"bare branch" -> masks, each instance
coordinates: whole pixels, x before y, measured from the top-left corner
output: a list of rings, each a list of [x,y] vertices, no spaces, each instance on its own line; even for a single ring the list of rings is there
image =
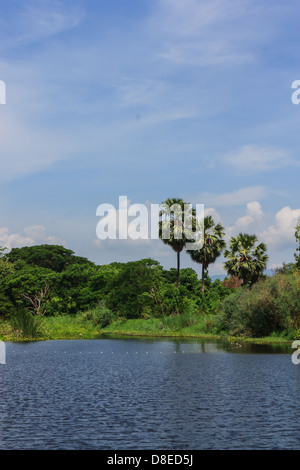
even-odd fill
[[[49,286],[47,283],[44,288],[43,287],[39,293],[40,294],[35,294],[31,296],[27,294],[23,293],[22,296],[29,301],[32,305],[33,306],[27,308],[31,311],[35,314],[38,315],[44,315],[47,311],[47,305],[50,299],[49,296],[47,299],[46,297],[50,290]]]

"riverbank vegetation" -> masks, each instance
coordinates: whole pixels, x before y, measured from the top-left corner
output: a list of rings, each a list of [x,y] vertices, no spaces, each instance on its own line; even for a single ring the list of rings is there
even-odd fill
[[[87,259],[75,255],[72,251],[57,245],[43,245],[13,249],[8,253],[0,250],[0,340],[16,340],[95,338],[104,333],[161,336],[196,336],[237,337],[245,339],[266,338],[287,341],[300,338],[300,262],[298,245],[295,255],[295,263],[284,265],[271,276],[263,275],[267,259],[266,248],[254,235],[241,234],[231,238],[228,248],[225,252],[228,277],[223,281],[218,280],[212,281],[208,274],[208,267],[220,254],[225,245],[222,240],[224,234],[223,227],[215,224],[211,218],[206,220],[205,241],[201,253],[193,253],[193,257],[204,266],[201,279],[192,268],[165,270],[158,261],[149,258],[125,263],[116,262],[106,265],[96,265]],[[295,231],[296,243],[300,242],[299,223]],[[182,248],[173,251],[181,253]]]

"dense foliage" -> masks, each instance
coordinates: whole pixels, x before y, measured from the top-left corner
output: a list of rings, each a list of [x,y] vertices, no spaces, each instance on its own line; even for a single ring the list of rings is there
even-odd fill
[[[77,318],[79,322],[88,322],[100,329],[109,325],[114,321],[158,319],[161,328],[168,330],[193,327],[195,331],[200,332],[252,337],[260,337],[276,333],[288,337],[300,337],[300,275],[297,264],[284,265],[274,276],[258,280],[255,284],[253,273],[250,283],[243,282],[236,273],[222,282],[218,280],[212,282],[206,270],[203,280],[205,292],[202,288],[202,281],[192,268],[180,269],[180,282],[177,287],[178,275],[177,269],[166,270],[156,261],[150,258],[124,263],[115,263],[99,266],[84,258],[76,256],[72,251],[56,245],[42,245],[11,250],[7,255],[0,249],[0,317],[2,324],[9,322],[17,337],[38,337],[42,335],[40,318],[65,317]],[[247,251],[246,257],[254,256]],[[255,275],[262,271],[257,269]]]
[[[295,270],[283,274],[279,273],[258,282],[252,288],[238,288],[224,300],[222,307],[222,312],[219,318],[219,325],[220,331],[225,331],[231,335],[253,337],[261,337],[273,334],[282,335],[288,337],[292,337],[299,334],[300,328],[300,273]]]

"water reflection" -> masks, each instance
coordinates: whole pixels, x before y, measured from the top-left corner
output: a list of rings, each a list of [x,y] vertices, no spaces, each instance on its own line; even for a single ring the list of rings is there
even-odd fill
[[[295,449],[299,447],[298,426],[300,419],[298,396],[300,368],[291,362],[291,347],[282,352],[281,346],[257,345],[237,342],[186,339],[120,338],[114,339],[67,341],[51,341],[23,344],[7,343],[7,365],[0,365],[0,449],[9,449],[198,449]]]
[[[196,338],[166,338],[133,337],[117,335],[104,335],[102,339],[112,339],[128,341],[141,341],[147,344],[155,343],[158,344],[171,344],[175,345],[175,352],[184,353],[205,353],[224,352],[248,354],[291,354],[291,346],[292,342],[272,343],[258,343],[243,341],[235,339],[218,339]]]

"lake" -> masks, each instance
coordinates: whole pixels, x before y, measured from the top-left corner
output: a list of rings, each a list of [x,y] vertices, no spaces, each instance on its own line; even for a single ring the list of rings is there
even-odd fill
[[[0,449],[120,449],[148,450],[245,449],[299,449],[299,426],[300,421],[299,400],[300,365],[293,365],[291,345],[267,346],[214,341],[163,339],[108,339],[55,341],[25,343],[6,343],[6,364],[0,364]]]

